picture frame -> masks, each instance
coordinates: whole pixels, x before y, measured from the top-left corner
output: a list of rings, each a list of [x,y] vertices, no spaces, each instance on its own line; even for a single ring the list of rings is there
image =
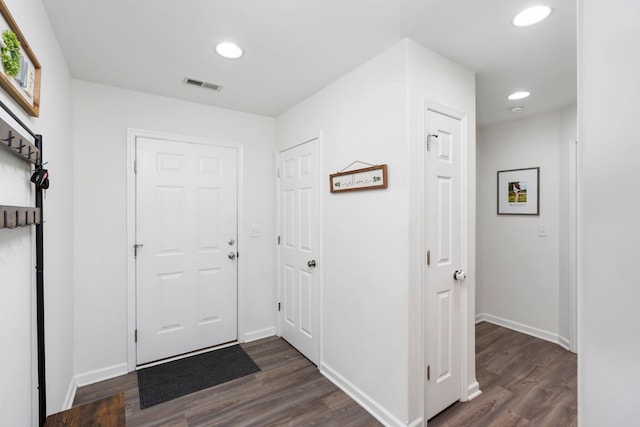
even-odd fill
[[[11,14],[3,0],[0,0],[0,41],[5,30],[9,30],[13,33],[20,44],[21,62],[17,76],[10,76],[5,73],[4,66],[0,64],[0,86],[7,94],[13,98],[20,107],[32,117],[38,117],[40,104],[41,66],[14,18]]]
[[[538,167],[497,171],[497,215],[530,215],[535,216],[540,214],[540,168]]]
[[[385,189],[388,187],[387,168],[387,164],[377,165],[371,167],[338,173],[330,175],[330,193],[336,193],[354,191],[381,189]]]

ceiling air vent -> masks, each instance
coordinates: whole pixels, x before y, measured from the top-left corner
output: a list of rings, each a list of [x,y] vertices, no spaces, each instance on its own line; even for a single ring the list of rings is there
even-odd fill
[[[213,90],[218,92],[222,90],[223,86],[207,82],[205,82],[187,77],[187,78],[184,79],[184,83]]]

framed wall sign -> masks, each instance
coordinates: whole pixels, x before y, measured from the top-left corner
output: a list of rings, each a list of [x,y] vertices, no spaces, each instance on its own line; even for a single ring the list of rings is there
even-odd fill
[[[0,81],[0,86],[31,116],[37,117],[39,115],[40,95],[41,67],[36,57],[3,0],[0,0],[0,48],[1,52]]]
[[[352,191],[379,189],[383,189],[388,187],[387,174],[387,164],[382,165],[378,165],[366,168],[332,174],[330,176],[330,193]]]
[[[531,168],[497,171],[497,215],[539,215],[539,200],[540,194],[539,185],[540,179],[539,175],[540,167]]]

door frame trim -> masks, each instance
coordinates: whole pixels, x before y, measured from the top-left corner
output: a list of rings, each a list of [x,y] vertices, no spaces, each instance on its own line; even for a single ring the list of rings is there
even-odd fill
[[[578,237],[580,188],[579,183],[580,160],[579,153],[580,147],[578,139],[572,139],[569,143],[569,222],[569,314],[569,350],[577,354],[578,347],[577,312],[577,299],[578,267],[579,252]]]
[[[243,144],[235,142],[215,139],[190,136],[132,128],[127,128],[126,182],[126,215],[127,293],[127,372],[136,371],[136,345],[135,340],[136,318],[136,267],[133,249],[136,238],[135,218],[136,214],[136,180],[133,166],[136,158],[136,139],[140,137],[187,143],[233,148],[237,149],[237,225],[238,253],[246,245],[246,238],[243,225]],[[244,289],[245,277],[243,264],[238,258],[237,285],[237,340],[241,341],[244,336],[245,329],[244,322]]]
[[[323,249],[323,193],[325,186],[322,176],[323,160],[323,131],[322,129],[317,132],[316,136],[304,139],[304,141],[284,148],[276,149],[275,153],[276,175],[276,235],[281,237],[282,233],[281,227],[280,188],[280,180],[278,173],[280,166],[280,154],[285,151],[289,150],[310,142],[318,141],[318,162],[320,175],[318,179],[319,240],[318,245],[320,263],[316,269],[318,275],[319,297],[318,306],[319,316],[318,368],[320,368],[323,360],[322,356],[323,342],[323,265],[324,254]],[[282,287],[280,268],[281,254],[281,246],[276,242],[276,295],[277,301],[275,302],[276,326],[276,333],[280,338],[282,335],[281,325],[282,313],[277,311],[277,303],[282,302],[284,293]]]
[[[469,141],[469,123],[468,114],[463,112],[425,99],[422,104],[420,150],[420,181],[419,185],[421,214],[419,222],[420,230],[420,255],[421,291],[423,296],[421,300],[421,339],[422,361],[421,365],[422,375],[422,414],[425,425],[427,421],[427,391],[426,372],[428,348],[427,327],[426,323],[428,306],[427,277],[427,267],[425,262],[427,254],[427,224],[426,220],[427,208],[427,198],[425,181],[427,177],[426,151],[427,117],[429,111],[445,115],[460,121],[463,148],[461,169],[462,179],[462,232],[464,237],[462,241],[462,264],[460,268],[464,269],[468,274],[465,285],[461,287],[460,301],[461,305],[461,352],[460,401],[466,401],[472,399],[481,393],[475,377],[475,348],[469,345],[470,336],[476,332],[469,326],[475,324],[475,314],[469,311],[476,306],[473,302],[475,286],[475,265],[469,256],[470,224],[470,213],[472,213],[470,186],[469,159],[470,150]]]

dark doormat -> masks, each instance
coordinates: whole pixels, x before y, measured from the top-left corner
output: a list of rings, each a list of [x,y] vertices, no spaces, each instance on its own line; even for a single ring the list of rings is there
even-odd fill
[[[260,371],[260,369],[246,352],[238,345],[229,347],[142,369],[137,371],[140,402],[140,408],[144,409],[197,391],[233,380]]]

